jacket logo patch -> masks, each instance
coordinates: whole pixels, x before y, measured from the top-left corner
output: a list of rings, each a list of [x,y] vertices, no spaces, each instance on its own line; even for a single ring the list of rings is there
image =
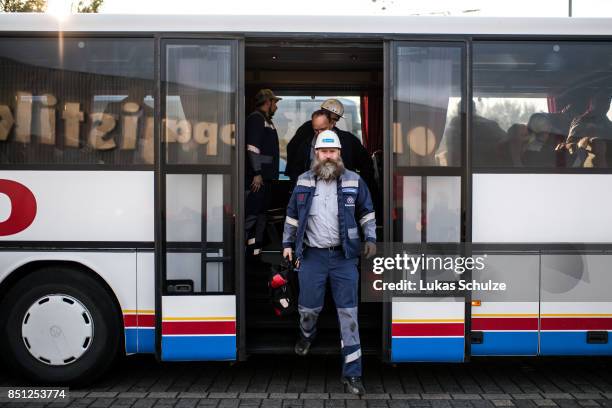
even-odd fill
[[[303,193],[299,193],[297,196],[297,201],[302,202],[303,202],[305,198],[305,194]]]
[[[353,196],[347,196],[346,199],[346,204],[354,204],[355,202],[355,200]]]

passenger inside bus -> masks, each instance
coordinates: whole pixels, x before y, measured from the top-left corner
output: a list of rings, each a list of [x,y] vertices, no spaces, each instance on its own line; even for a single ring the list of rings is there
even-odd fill
[[[612,123],[606,114],[610,108],[610,94],[606,91],[597,93],[590,98],[586,110],[580,110],[579,106],[585,106],[579,101],[569,104],[558,113],[535,112],[531,114],[527,123],[513,123],[505,133],[496,122],[475,114],[472,126],[474,134],[478,136],[474,141],[474,154],[477,165],[481,167],[495,167],[500,165],[514,167],[540,167],[544,168],[575,167],[607,167],[609,151],[608,144],[612,143]],[[451,123],[446,131],[452,131],[455,124]]]
[[[254,111],[254,96],[263,88],[270,89],[283,100],[278,101],[278,110],[271,120],[278,134],[280,151],[279,179],[271,182],[271,199],[261,254],[262,263],[246,262],[246,344],[248,352],[293,352],[298,330],[298,314],[282,317],[275,315],[270,303],[267,284],[272,268],[280,264],[282,248],[282,232],[287,204],[297,176],[310,168],[311,144],[317,131],[332,129],[339,135],[342,146],[342,158],[347,168],[357,171],[367,183],[372,195],[376,210],[382,214],[380,190],[374,178],[373,153],[382,149],[382,70],[383,56],[382,45],[378,43],[348,44],[342,42],[326,44],[291,44],[272,42],[261,43],[253,42],[246,45],[245,84],[246,115]],[[319,318],[319,334],[317,343],[313,346],[312,353],[341,353],[338,338],[338,322],[333,300],[328,289],[324,308]],[[380,350],[381,310],[379,304],[362,303],[358,309],[363,351],[367,353]],[[377,216],[378,234],[382,235],[382,216]]]
[[[582,163],[584,167],[607,167],[606,156],[609,142],[612,142],[612,122],[606,115],[610,108],[610,100],[611,96],[608,90],[597,92],[591,99],[589,109],[583,114],[573,120],[570,127],[566,143],[566,149],[570,155],[576,155],[573,167]],[[595,156],[591,160],[587,160],[588,155]]]
[[[539,44],[509,43],[501,47],[483,43],[476,46],[474,64],[474,89],[472,133],[473,167],[503,168],[522,167],[545,168],[607,168],[612,162],[612,112],[609,107],[612,90],[609,70],[601,67],[609,67],[609,56],[601,51],[601,45],[594,43],[568,44],[543,43]],[[485,119],[492,126],[483,126],[481,118]]]
[[[557,144],[551,135],[552,127],[550,119],[545,113],[536,113],[530,116],[527,126],[528,134],[528,139],[522,157],[522,163],[527,166],[532,167],[551,167],[555,165],[556,159],[555,147]]]
[[[313,112],[310,120],[301,125],[287,146],[287,164],[285,172],[294,184],[300,174],[309,169],[314,155],[314,140],[316,135],[325,130],[333,130],[338,136],[342,145],[342,158],[345,165],[349,170],[357,171],[365,181],[371,191],[376,187],[374,181],[374,170],[371,155],[355,135],[345,130],[340,129],[335,125],[344,113],[344,107],[341,100],[330,98],[323,102],[320,109]]]
[[[525,151],[525,148],[529,139],[529,133],[527,125],[523,124],[515,123],[507,130],[507,138],[499,143],[498,156],[504,163],[509,163],[510,165],[518,167],[522,166],[522,158]]]

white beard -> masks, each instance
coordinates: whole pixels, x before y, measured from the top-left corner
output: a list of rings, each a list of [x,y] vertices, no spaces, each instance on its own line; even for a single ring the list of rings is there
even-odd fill
[[[334,180],[341,176],[344,172],[345,168],[340,156],[337,161],[328,160],[320,161],[315,155],[315,157],[312,163],[311,168],[317,177],[323,180],[328,181]]]

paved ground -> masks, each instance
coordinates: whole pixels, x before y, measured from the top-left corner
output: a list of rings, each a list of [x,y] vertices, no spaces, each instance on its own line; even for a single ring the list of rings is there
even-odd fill
[[[520,359],[502,360],[481,360],[466,364],[403,364],[396,366],[382,364],[374,358],[366,358],[364,382],[368,393],[362,400],[345,394],[339,382],[339,360],[335,357],[318,357],[306,358],[257,356],[244,363],[157,363],[152,356],[132,356],[116,366],[112,372],[93,386],[86,389],[71,390],[71,399],[63,402],[32,404],[26,406],[115,407],[192,407],[201,406],[223,408],[241,407],[258,408],[322,408],[381,407],[456,408],[541,407],[558,406],[563,408],[604,406],[612,408],[612,359],[561,359],[539,360]],[[5,372],[0,374],[0,386],[16,386],[24,383]],[[1,406],[18,407],[17,403],[0,403]]]

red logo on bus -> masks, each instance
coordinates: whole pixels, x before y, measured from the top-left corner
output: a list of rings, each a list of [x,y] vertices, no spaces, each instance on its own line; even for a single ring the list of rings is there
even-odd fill
[[[32,224],[36,215],[37,205],[34,194],[25,186],[12,180],[0,179],[0,194],[4,194],[8,196],[11,204],[10,214],[8,218],[0,223],[0,236],[6,236],[15,234],[24,230]]]

